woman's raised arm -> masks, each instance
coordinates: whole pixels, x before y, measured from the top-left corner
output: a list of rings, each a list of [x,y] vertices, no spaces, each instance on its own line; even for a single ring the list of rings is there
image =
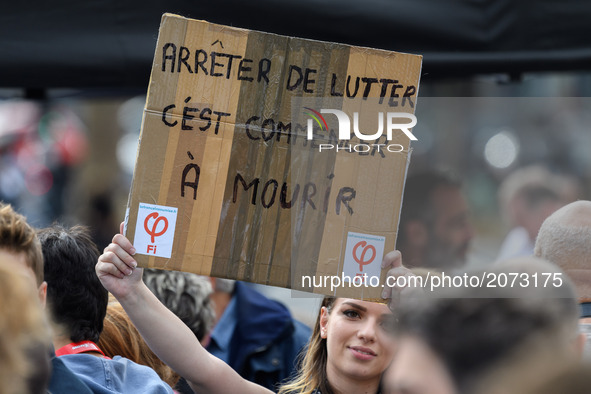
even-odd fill
[[[143,269],[137,268],[137,264],[133,257],[135,250],[129,240],[121,234],[117,234],[96,263],[96,272],[104,287],[117,298],[149,346],[159,358],[187,380],[197,393],[227,393],[231,392],[250,393],[271,393],[267,389],[244,379],[229,366],[205,350],[188,327],[156,298],[142,281]]]

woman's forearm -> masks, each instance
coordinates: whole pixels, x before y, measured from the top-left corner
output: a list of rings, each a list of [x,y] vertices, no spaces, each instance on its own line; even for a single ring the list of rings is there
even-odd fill
[[[270,393],[267,389],[247,381],[240,376],[229,366],[205,350],[193,333],[180,319],[164,306],[148,288],[142,282],[136,291],[118,300],[126,311],[148,345],[161,360],[186,379],[197,392],[212,393],[227,393],[231,392],[250,393]]]

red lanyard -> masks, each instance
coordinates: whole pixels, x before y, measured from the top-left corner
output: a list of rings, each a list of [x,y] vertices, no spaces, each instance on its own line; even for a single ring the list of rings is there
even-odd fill
[[[56,350],[56,356],[59,356],[71,354],[76,354],[88,352],[97,352],[101,353],[105,358],[106,356],[101,350],[94,342],[90,341],[82,341],[77,343],[71,343]]]

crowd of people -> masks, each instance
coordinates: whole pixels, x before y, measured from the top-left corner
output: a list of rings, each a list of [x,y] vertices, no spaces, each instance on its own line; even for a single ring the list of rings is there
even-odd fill
[[[502,189],[501,200],[512,227],[508,237],[518,229],[526,236],[516,249],[507,241],[498,260],[486,267],[486,273],[499,277],[529,278],[526,285],[460,286],[432,291],[411,285],[385,289],[383,303],[346,298],[324,297],[312,330],[292,317],[285,305],[269,299],[243,283],[181,272],[138,268],[133,245],[123,234],[117,234],[101,254],[85,226],[64,227],[57,224],[37,230],[10,206],[0,202],[0,394],[43,393],[232,393],[331,394],[364,393],[417,394],[584,393],[589,392],[591,352],[591,201],[577,200],[564,184],[553,189],[548,174],[536,179],[534,170],[514,179],[527,179],[525,186],[514,180]],[[397,250],[386,253],[382,266],[390,276],[406,276],[484,274],[483,268],[465,268],[467,252],[475,232],[461,183],[442,173],[425,173],[408,177],[400,221]]]

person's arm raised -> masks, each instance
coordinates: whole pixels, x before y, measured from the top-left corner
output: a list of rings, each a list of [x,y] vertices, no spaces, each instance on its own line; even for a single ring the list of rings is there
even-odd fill
[[[148,345],[159,358],[188,381],[196,393],[271,393],[267,389],[244,379],[229,366],[205,350],[191,331],[181,320],[163,305],[142,281],[143,269],[137,268],[137,264],[133,257],[135,250],[129,240],[119,233],[100,257],[96,266],[96,272],[104,287],[116,297],[124,308]]]

